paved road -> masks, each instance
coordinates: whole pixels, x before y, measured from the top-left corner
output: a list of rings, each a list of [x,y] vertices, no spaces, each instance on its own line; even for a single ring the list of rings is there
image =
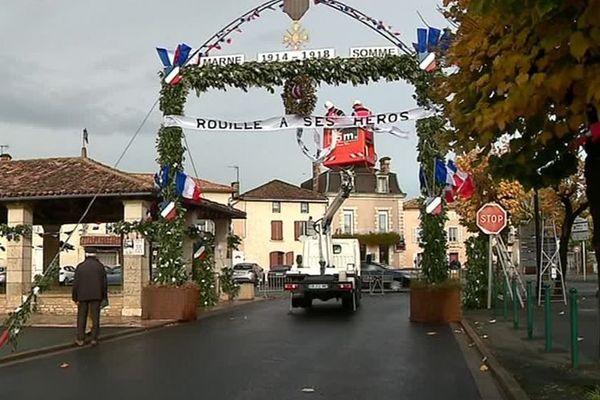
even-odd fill
[[[231,312],[193,323],[159,330],[135,337],[104,343],[95,348],[87,348],[0,368],[0,397],[13,400],[38,398],[51,399],[105,399],[109,397],[127,399],[261,399],[370,399],[480,399],[477,388],[449,327],[428,327],[412,325],[408,322],[408,295],[402,294],[382,297],[365,297],[360,311],[354,316],[332,307],[319,307],[310,312],[296,311],[295,315],[287,315],[287,303],[283,301],[267,301],[245,306]],[[69,363],[69,368],[58,368],[63,361]],[[313,388],[313,393],[303,393],[302,388]],[[437,331],[438,335],[428,336],[429,331]]]

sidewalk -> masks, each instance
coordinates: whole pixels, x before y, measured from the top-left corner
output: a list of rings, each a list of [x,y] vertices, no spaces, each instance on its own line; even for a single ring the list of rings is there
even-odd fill
[[[547,354],[544,350],[543,308],[536,307],[534,313],[535,318],[533,339],[528,341],[526,315],[524,310],[520,311],[519,329],[514,329],[512,319],[512,308],[509,307],[508,319],[504,320],[502,306],[494,316],[494,310],[482,310],[466,312],[465,319],[499,361],[515,378],[532,399],[566,400],[583,399],[586,393],[600,383],[600,364],[598,360],[598,327],[596,298],[582,296],[579,309],[580,323],[580,368],[576,370],[571,369],[571,357],[569,349],[570,335],[568,309],[563,303],[553,303],[553,350]]]
[[[11,345],[7,344],[0,349],[0,364],[17,359],[31,357],[46,353],[50,353],[74,347],[76,321],[74,316],[58,316],[34,314],[28,326],[24,328],[20,336],[17,349],[13,353]],[[127,317],[101,317],[101,331],[99,339],[101,341],[127,335],[138,333],[178,323],[174,320],[141,320],[141,318]],[[225,312],[230,309],[263,300],[258,298],[253,301],[243,301],[223,302],[207,310],[203,309],[198,309],[198,320]],[[0,315],[0,320],[4,320],[7,315]]]

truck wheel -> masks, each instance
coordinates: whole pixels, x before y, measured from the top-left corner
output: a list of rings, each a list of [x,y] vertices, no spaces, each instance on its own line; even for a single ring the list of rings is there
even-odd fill
[[[303,307],[304,303],[304,299],[302,298],[292,298],[291,302],[292,308],[296,308]]]
[[[310,298],[306,298],[304,301],[303,307],[306,308],[312,308],[312,300],[314,299]]]

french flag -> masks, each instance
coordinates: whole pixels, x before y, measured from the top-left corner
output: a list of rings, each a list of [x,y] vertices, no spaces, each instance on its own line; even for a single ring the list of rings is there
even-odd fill
[[[427,214],[436,215],[437,215],[441,214],[442,210],[442,202],[440,197],[436,197],[434,198],[430,198],[426,199],[426,210],[425,210]]]
[[[176,172],[176,190],[177,194],[187,199],[195,201],[200,201],[201,195],[200,187],[194,179],[186,174],[181,172]]]
[[[160,208],[161,210],[160,215],[168,221],[170,221],[174,220],[177,214],[176,211],[176,206],[175,202],[171,201],[172,202],[165,201],[160,204]]]
[[[181,81],[182,77],[181,72],[182,68],[189,65],[198,65],[200,60],[200,53],[184,43],[182,43],[173,51],[163,48],[156,48],[159,57],[164,67],[165,73],[165,82],[174,86]],[[190,54],[194,54],[193,57],[190,58]]]
[[[205,246],[201,246],[201,247],[197,249],[194,253],[193,258],[201,260],[205,258]]]
[[[447,164],[448,170],[452,171],[453,180],[454,180],[453,186],[455,194],[465,199],[469,199],[475,192],[475,188],[473,180],[471,175],[464,171],[460,169],[455,165],[453,161],[449,160]]]

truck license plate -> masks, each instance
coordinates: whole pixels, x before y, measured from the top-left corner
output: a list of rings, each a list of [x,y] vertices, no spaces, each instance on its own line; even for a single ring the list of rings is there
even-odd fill
[[[308,287],[310,289],[328,289],[328,284],[309,284]]]

